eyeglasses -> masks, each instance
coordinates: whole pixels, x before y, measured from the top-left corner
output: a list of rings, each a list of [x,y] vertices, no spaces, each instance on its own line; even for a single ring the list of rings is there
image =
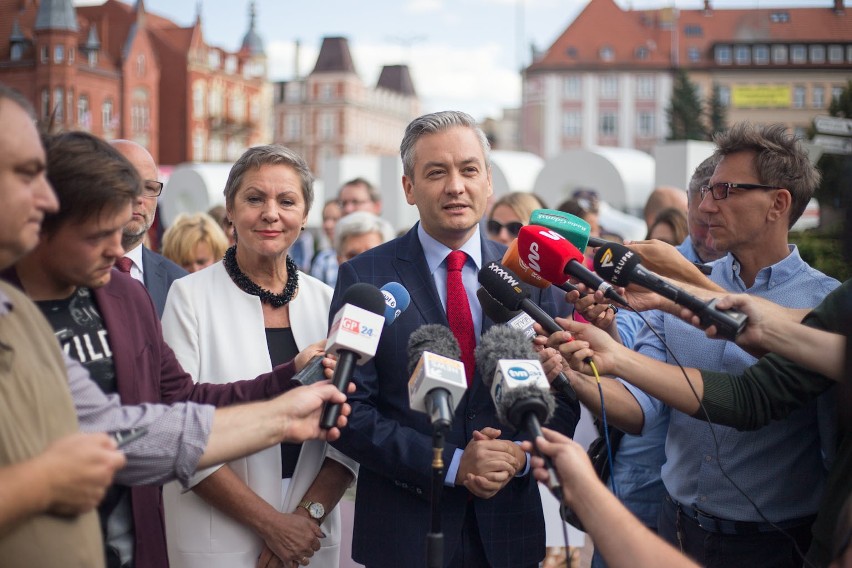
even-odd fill
[[[702,200],[709,191],[715,200],[722,200],[728,198],[730,189],[741,189],[748,190],[755,189],[770,190],[785,189],[780,187],[757,184],[718,182],[711,186],[705,185],[701,186],[699,190]]]
[[[524,223],[519,222],[510,222],[504,225],[504,224],[492,219],[487,221],[487,228],[488,232],[494,235],[499,235],[502,229],[506,229],[513,237],[517,237]]]
[[[164,186],[163,182],[152,180],[145,180],[144,182],[142,195],[145,197],[158,197],[162,192]]]

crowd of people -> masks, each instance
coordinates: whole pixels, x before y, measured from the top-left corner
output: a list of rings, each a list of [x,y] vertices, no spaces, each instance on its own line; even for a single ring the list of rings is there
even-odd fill
[[[739,124],[716,136],[716,152],[697,168],[687,188],[658,187],[647,201],[647,240],[627,244],[654,271],[721,309],[735,308],[748,315],[748,325],[735,342],[715,338],[695,314],[644,288],[618,289],[630,304],[616,309],[598,290],[517,285],[563,329],[548,335],[538,326],[534,345],[549,380],[566,375],[575,394],[555,390],[552,416],[538,440],[502,425],[474,353],[481,335],[496,325],[480,306],[478,274],[490,262],[500,262],[535,210],[548,208],[537,195],[518,191],[493,199],[489,140],[471,116],[455,110],[426,114],[410,122],[401,141],[402,191],[420,220],[401,234],[382,215],[381,191],[364,178],[348,180],[322,208],[322,234],[303,237],[314,199],[313,176],[304,158],[279,144],[249,147],[231,168],[220,209],[178,216],[164,234],[160,252],[145,245],[163,186],[152,154],[133,140],[101,140],[87,132],[39,132],[31,106],[19,93],[0,84],[0,564],[13,567],[338,567],[344,535],[339,503],[349,488],[356,490],[351,559],[370,568],[427,565],[427,537],[434,525],[434,462],[443,463],[440,497],[442,567],[538,568],[550,556],[538,483],[558,474],[564,502],[595,542],[594,566],[852,566],[852,449],[846,336],[852,316],[851,288],[807,265],[787,235],[815,190],[820,176],[799,144],[782,126]],[[411,303],[381,335],[375,356],[356,368],[345,394],[325,380],[303,386],[299,373],[319,356],[324,377],[331,380],[338,361],[324,352],[329,328],[354,284],[403,285]],[[409,407],[409,335],[428,323],[447,326],[458,341],[467,385],[437,456],[430,419]],[[606,484],[573,438],[581,404],[619,430]],[[581,187],[556,208],[587,223],[592,236],[621,240],[598,221],[599,193]],[[320,429],[319,414],[328,403],[344,404],[334,428]],[[594,249],[587,249],[585,264],[593,268]]]

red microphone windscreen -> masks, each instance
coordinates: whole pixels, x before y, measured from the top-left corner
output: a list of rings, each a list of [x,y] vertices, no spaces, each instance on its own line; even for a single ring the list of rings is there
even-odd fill
[[[566,265],[573,260],[582,263],[584,258],[583,254],[563,236],[547,228],[536,225],[527,225],[522,228],[517,238],[519,258],[530,267],[530,269],[546,280],[559,286],[568,280],[568,276],[565,272]]]
[[[501,264],[515,273],[520,279],[529,284],[538,288],[546,288],[552,284],[537,274],[525,263],[520,258],[518,250],[518,243],[517,238],[512,241],[502,259]]]

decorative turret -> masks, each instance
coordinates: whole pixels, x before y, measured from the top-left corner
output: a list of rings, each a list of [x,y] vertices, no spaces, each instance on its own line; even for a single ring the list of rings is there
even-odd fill
[[[265,56],[265,52],[263,42],[261,38],[257,33],[255,29],[256,13],[255,1],[251,1],[249,9],[250,20],[249,23],[249,28],[243,39],[241,49],[241,51],[246,49],[251,56]]]
[[[42,0],[39,6],[34,27],[35,31],[49,30],[60,31],[78,31],[78,26],[75,12],[72,0]]]

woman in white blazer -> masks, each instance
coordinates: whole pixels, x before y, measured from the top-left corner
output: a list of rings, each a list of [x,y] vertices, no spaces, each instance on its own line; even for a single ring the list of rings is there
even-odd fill
[[[274,145],[251,148],[233,165],[225,190],[226,207],[237,234],[237,244],[227,251],[224,260],[173,283],[163,318],[164,336],[185,369],[198,381],[219,382],[265,373],[284,358],[326,337],[332,288],[298,270],[286,254],[304,226],[313,197],[312,176],[303,159],[286,148]],[[307,565],[334,568],[339,564],[340,520],[337,503],[357,472],[357,464],[320,440],[289,449],[292,476],[282,480],[282,453],[278,446],[221,467],[197,473],[190,493],[173,484],[163,489],[169,554],[172,568],[245,568]]]

